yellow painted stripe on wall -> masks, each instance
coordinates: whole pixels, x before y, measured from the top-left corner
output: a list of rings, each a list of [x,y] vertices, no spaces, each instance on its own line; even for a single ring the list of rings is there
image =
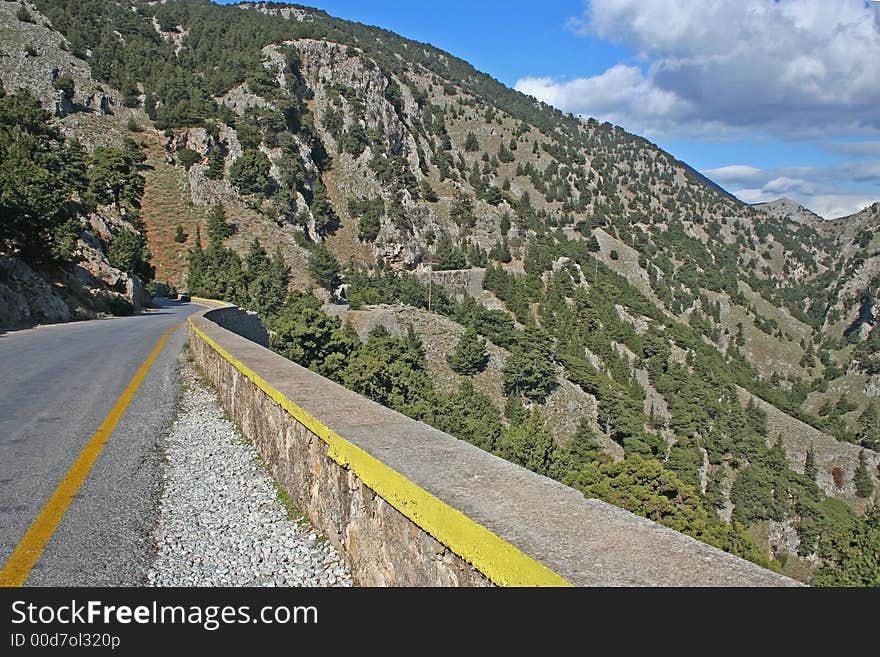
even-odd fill
[[[365,485],[373,490],[418,526],[472,565],[494,583],[503,586],[572,586],[562,576],[523,552],[491,531],[433,495],[365,451],[334,432],[289,399],[209,337],[190,320],[189,325],[200,338],[298,421],[328,445],[328,455],[341,466],[351,469]]]
[[[0,587],[20,587],[24,584],[65,514],[103,448],[168,338],[183,322],[178,322],[164,333],[156,346],[141,366],[116,403],[79,455],[9,558],[0,573]]]
[[[190,296],[191,300],[203,304],[207,304],[214,305],[222,307],[231,307],[235,304],[219,300]]]

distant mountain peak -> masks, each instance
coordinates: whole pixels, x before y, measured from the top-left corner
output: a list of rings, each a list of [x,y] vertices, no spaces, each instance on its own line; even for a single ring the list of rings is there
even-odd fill
[[[807,224],[813,223],[817,221],[824,221],[824,218],[806,207],[787,197],[783,197],[773,201],[755,204],[754,207],[758,208],[775,217],[782,219],[789,219],[798,223]]]

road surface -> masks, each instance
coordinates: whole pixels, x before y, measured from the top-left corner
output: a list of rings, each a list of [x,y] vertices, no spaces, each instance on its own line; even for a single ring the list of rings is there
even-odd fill
[[[35,519],[166,331],[200,308],[197,304],[166,303],[160,309],[129,317],[52,325],[0,334],[0,568],[5,564]],[[174,419],[178,388],[177,359],[186,334],[182,325],[172,333],[146,375],[26,581],[26,586],[142,585],[151,554],[150,533],[154,525],[159,492],[160,440]]]

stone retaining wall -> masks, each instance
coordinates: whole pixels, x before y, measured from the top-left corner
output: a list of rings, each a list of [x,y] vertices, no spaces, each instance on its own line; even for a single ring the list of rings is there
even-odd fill
[[[257,449],[277,482],[344,556],[357,583],[364,585],[446,586],[522,585],[645,586],[777,586],[797,583],[604,502],[585,499],[580,493],[372,402],[212,322],[218,309],[191,317],[188,330],[192,355],[218,392],[222,404]]]
[[[482,268],[472,268],[463,270],[442,270],[436,271],[426,270],[413,272],[417,279],[424,285],[432,284],[443,288],[450,297],[460,300],[467,296],[478,298],[482,292],[482,286],[486,270]]]
[[[216,309],[211,312],[211,321],[224,328],[264,347],[269,347],[269,333],[257,315],[233,306]]]

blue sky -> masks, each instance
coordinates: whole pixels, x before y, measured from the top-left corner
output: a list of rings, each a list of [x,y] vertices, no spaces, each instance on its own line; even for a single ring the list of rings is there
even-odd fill
[[[617,0],[478,1],[326,0],[315,6],[341,18],[384,27],[409,38],[433,44],[465,60],[504,83],[572,113],[607,120],[646,137],[703,172],[749,203],[787,196],[829,218],[847,214],[880,199],[880,3],[860,0]]]

